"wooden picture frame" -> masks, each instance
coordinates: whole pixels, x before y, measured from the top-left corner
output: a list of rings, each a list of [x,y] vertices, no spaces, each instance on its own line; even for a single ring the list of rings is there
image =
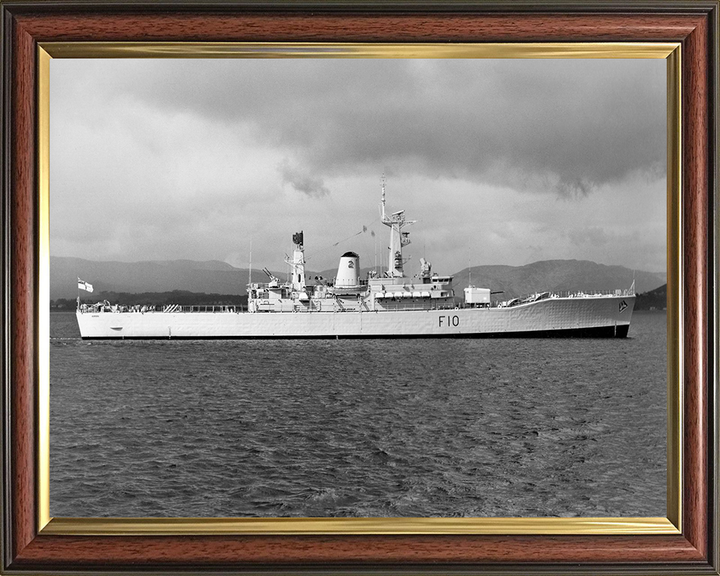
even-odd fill
[[[434,572],[507,573],[511,572],[638,573],[718,573],[717,411],[717,98],[718,2],[597,2],[544,4],[504,3],[242,3],[179,2],[11,1],[2,2],[3,253],[3,496],[2,571],[9,573],[192,571],[313,573]],[[92,530],[48,525],[42,487],[47,444],[46,414],[42,413],[43,371],[47,371],[41,304],[43,299],[41,230],[44,226],[39,189],[47,188],[47,160],[38,150],[47,103],[38,87],[44,73],[43,44],[51,43],[70,51],[83,42],[140,42],[148,43],[221,42],[400,43],[677,43],[679,47],[669,65],[679,71],[678,103],[678,135],[668,154],[681,159],[681,171],[667,173],[682,191],[680,205],[668,215],[679,223],[681,276],[675,279],[679,323],[671,336],[680,352],[675,366],[681,395],[672,409],[680,416],[682,436],[668,451],[676,453],[678,502],[669,502],[669,530],[580,531],[524,530],[497,521],[487,530],[444,529],[377,531],[258,530],[241,532],[217,522],[198,532],[197,524],[176,522],[171,529],[142,529],[142,522],[109,522]]]

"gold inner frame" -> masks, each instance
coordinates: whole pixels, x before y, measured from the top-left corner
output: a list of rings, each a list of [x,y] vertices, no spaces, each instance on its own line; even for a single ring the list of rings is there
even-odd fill
[[[682,269],[682,221],[681,198],[682,169],[681,142],[681,43],[610,42],[606,43],[400,44],[315,43],[41,42],[38,46],[37,70],[38,78],[37,172],[38,176],[38,321],[37,468],[38,531],[43,534],[88,535],[277,534],[289,535],[328,534],[570,534],[593,535],[649,534],[680,534],[682,529],[682,410],[683,406],[681,277]],[[556,58],[667,59],[667,267],[668,282],[667,313],[667,380],[668,404],[667,433],[667,517],[575,518],[511,518],[501,517],[479,518],[51,518],[49,511],[49,319],[49,168],[50,62],[52,58],[534,58],[541,59]]]

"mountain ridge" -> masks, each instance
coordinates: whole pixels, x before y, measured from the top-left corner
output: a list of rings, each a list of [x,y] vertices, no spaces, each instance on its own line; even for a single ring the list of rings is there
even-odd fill
[[[77,258],[55,256],[50,258],[50,299],[73,298],[77,295],[76,281],[78,277],[93,284],[96,292],[132,293],[165,292],[180,290],[191,292],[236,295],[244,295],[250,271],[216,260],[204,261],[182,260],[126,262],[108,261],[94,261]],[[460,295],[462,289],[470,283],[502,292],[501,299],[542,291],[600,291],[629,288],[635,277],[637,292],[646,292],[666,284],[666,274],[633,270],[620,266],[599,264],[586,260],[543,260],[521,266],[499,265],[481,265],[462,269],[454,274],[456,291]],[[309,284],[316,275],[332,279],[336,272],[335,268],[318,272],[307,271]],[[253,269],[254,280],[264,280],[264,273]],[[271,272],[280,279],[286,278],[285,272]],[[363,277],[370,268],[361,270]]]

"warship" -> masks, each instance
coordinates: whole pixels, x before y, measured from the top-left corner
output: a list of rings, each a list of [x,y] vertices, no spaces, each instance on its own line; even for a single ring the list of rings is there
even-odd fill
[[[265,268],[268,282],[248,283],[248,306],[119,306],[106,301],[90,304],[78,303],[76,314],[82,339],[161,339],[362,338],[546,337],[627,337],[635,301],[634,282],[631,288],[610,293],[590,292],[561,293],[545,290],[520,298],[493,302],[491,289],[470,285],[464,288],[461,297],[456,296],[452,276],[435,274],[430,263],[421,257],[419,274],[406,276],[403,248],[410,244],[409,233],[403,229],[414,222],[406,218],[404,210],[388,213],[383,182],[380,210],[380,221],[390,229],[388,268],[381,273],[373,271],[361,278],[359,255],[351,250],[341,255],[334,280],[307,279],[303,232],[293,234],[293,255],[285,257],[290,270],[288,280],[282,281]],[[88,289],[89,284],[79,280],[79,288]]]

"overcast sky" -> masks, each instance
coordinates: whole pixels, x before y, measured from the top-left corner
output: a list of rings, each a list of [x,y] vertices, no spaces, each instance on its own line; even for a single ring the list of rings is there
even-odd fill
[[[292,250],[292,233],[303,229],[309,270],[333,268],[343,251],[357,250],[365,267],[387,259],[388,230],[378,222],[381,178],[385,173],[389,211],[404,209],[411,220],[408,273],[417,272],[419,258],[425,255],[438,273],[452,273],[472,264],[525,264],[544,259],[585,259],[650,271],[666,270],[666,115],[665,60],[359,60],[355,59],[87,60],[57,59],[51,60],[51,254],[99,260],[220,260],[246,268],[251,250],[253,267],[284,271],[283,256]]]

